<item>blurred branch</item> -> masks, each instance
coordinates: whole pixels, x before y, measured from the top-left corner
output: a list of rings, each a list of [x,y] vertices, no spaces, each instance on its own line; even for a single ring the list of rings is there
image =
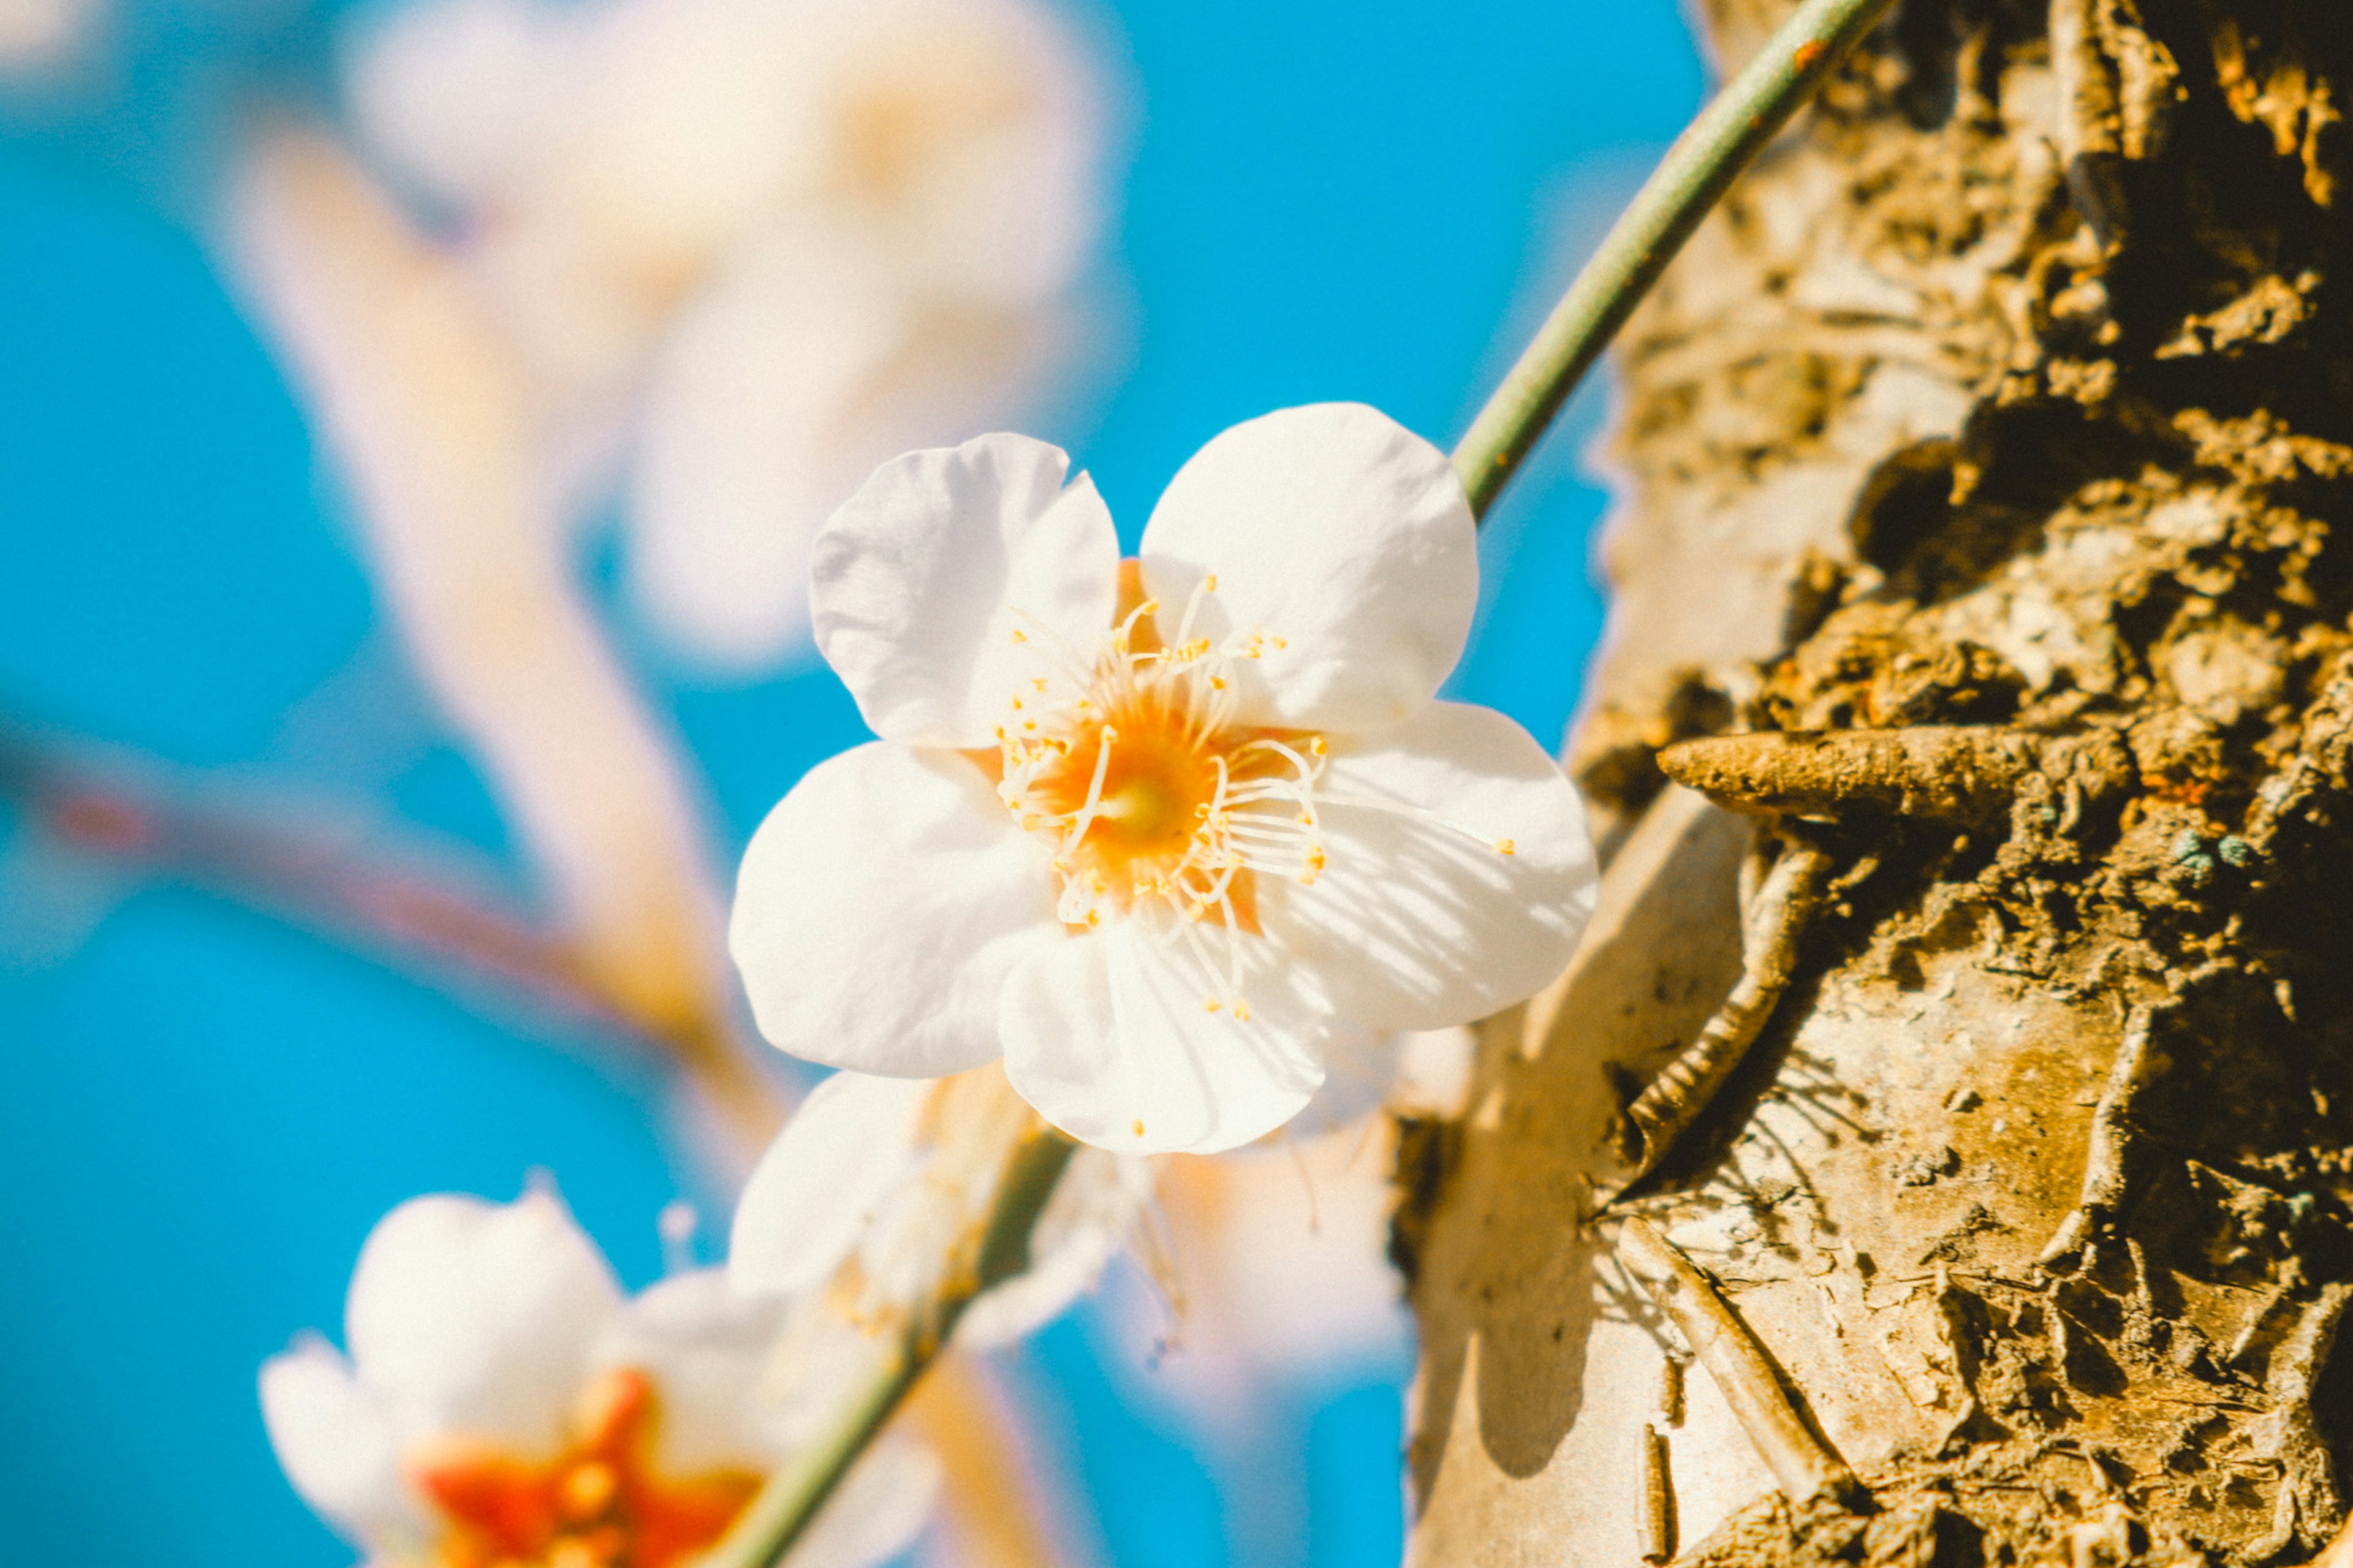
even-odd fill
[[[1683,132],[1608,234],[1476,418],[1453,455],[1475,514],[1482,518],[1572,392],[1702,220],[1765,146],[1887,10],[1894,0],[1807,0]]]
[[[18,805],[34,825],[88,853],[202,888],[351,947],[437,984],[473,982],[555,1011],[586,1017],[677,1062],[723,1118],[730,1138],[755,1152],[782,1121],[790,1100],[758,1063],[757,1047],[727,1018],[645,1011],[601,983],[602,968],[586,963],[574,942],[491,889],[489,878],[459,866],[447,849],[413,843],[392,848],[359,843],[362,835],[257,801],[207,799],[193,785],[163,783],[153,767],[101,764],[19,727],[0,726],[0,796]]]
[[[349,490],[351,520],[375,586],[417,674],[458,730],[565,932],[570,963],[594,972],[594,988],[704,1065],[737,995],[722,948],[723,899],[708,861],[709,837],[687,759],[645,701],[576,580],[557,455],[565,421],[463,268],[416,226],[347,149],[323,133],[281,129],[258,137],[232,189],[227,211],[230,268]]]

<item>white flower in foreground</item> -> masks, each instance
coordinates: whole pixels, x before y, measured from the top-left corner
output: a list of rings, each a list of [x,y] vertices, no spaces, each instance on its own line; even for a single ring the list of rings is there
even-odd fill
[[[824,1082],[803,1102],[755,1169],[739,1204],[730,1245],[730,1277],[746,1293],[800,1293],[834,1281],[850,1318],[876,1328],[893,1327],[944,1283],[944,1274],[985,1224],[999,1175],[1013,1147],[1036,1128],[1031,1114],[993,1066],[944,1079],[902,1079],[841,1071]],[[966,1344],[1006,1343],[1049,1321],[1092,1287],[1132,1232],[1153,1190],[1150,1171],[1140,1159],[1082,1149],[1065,1170],[1030,1236],[1030,1268],[976,1300],[956,1330]]]
[[[1282,411],[1223,432],[1178,472],[1124,568],[1107,509],[1057,447],[1002,434],[888,462],[829,522],[815,549],[811,602],[818,645],[881,738],[814,768],[762,825],[742,869],[730,940],[764,1034],[793,1054],[871,1073],[933,1078],[1002,1058],[1012,1086],[1050,1121],[1083,1142],[1133,1152],[1225,1150],[1278,1128],[1316,1092],[1335,1025],[1381,1031],[1455,1025],[1533,994],[1564,965],[1593,901],[1593,858],[1574,791],[1540,746],[1501,714],[1434,698],[1463,647],[1477,595],[1474,529],[1460,482],[1444,455],[1370,407],[1331,404]]]
[[[303,1499],[379,1564],[460,1568],[683,1568],[721,1536],[765,1478],[833,1413],[821,1390],[776,1389],[787,1303],[739,1297],[719,1269],[685,1273],[625,1299],[603,1258],[554,1197],[532,1193],[512,1205],[447,1194],[418,1198],[396,1208],[371,1234],[352,1282],[346,1310],[347,1357],[313,1336],[266,1363],[259,1379],[264,1414],[280,1459]],[[865,1568],[902,1551],[926,1521],[936,1485],[935,1463],[923,1449],[888,1439],[872,1448],[786,1562],[793,1568]]]

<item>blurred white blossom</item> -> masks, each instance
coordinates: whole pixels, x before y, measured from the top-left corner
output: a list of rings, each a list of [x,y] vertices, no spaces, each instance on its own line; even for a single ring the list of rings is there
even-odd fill
[[[1301,1111],[1325,1079],[1335,1036],[1454,1026],[1532,994],[1564,965],[1593,902],[1594,864],[1576,794],[1541,746],[1500,713],[1434,699],[1464,647],[1477,590],[1473,522],[1445,455],[1369,407],[1328,405],[1279,412],[1225,431],[1179,471],[1124,567],[1104,504],[1059,448],[1003,434],[902,458],[879,470],[818,539],[811,594],[819,645],[881,740],[819,764],[776,807],[746,851],[730,937],[764,1034],[791,1053],[861,1071],[928,1078],[997,1060],[1022,1098],[1073,1138],[1129,1152],[1217,1152],[1260,1138]]]
[[[1461,1116],[1471,1059],[1470,1030],[1451,1029],[1383,1036],[1335,1058],[1324,1089],[1280,1138],[1213,1160],[1167,1161],[1157,1187],[1168,1258],[1154,1263],[1152,1289],[1134,1276],[1106,1294],[1107,1321],[1122,1351],[1115,1364],[1149,1371],[1130,1380],[1136,1394],[1168,1404],[1213,1434],[1262,1422],[1266,1399],[1331,1387],[1371,1371],[1401,1369],[1410,1345],[1410,1324],[1389,1252],[1398,1116]]]
[[[987,1220],[1000,1173],[1018,1141],[1035,1131],[1035,1120],[994,1065],[945,1079],[898,1079],[840,1071],[811,1092],[756,1167],[739,1205],[729,1251],[732,1278],[745,1291],[797,1293],[833,1282],[851,1319],[875,1327],[894,1326],[938,1289]],[[982,1295],[965,1311],[956,1333],[966,1346],[1008,1342],[1051,1320],[1088,1289],[1133,1232],[1152,1194],[1151,1172],[1141,1159],[1082,1149],[1068,1164],[1031,1235],[1029,1269]]]
[[[835,1368],[779,1353],[791,1304],[737,1296],[720,1269],[679,1274],[632,1298],[623,1295],[601,1256],[553,1196],[535,1192],[509,1205],[449,1194],[417,1198],[396,1208],[371,1233],[352,1281],[346,1311],[347,1356],[313,1336],[265,1364],[259,1385],[270,1436],[289,1477],[308,1502],[382,1568],[682,1568],[723,1533],[770,1471],[818,1435],[834,1415]],[[930,1515],[937,1468],[924,1450],[887,1437],[870,1450],[788,1560],[791,1568],[866,1568],[903,1550]]]
[[[808,539],[876,462],[907,447],[986,425],[1018,407],[1060,348],[1065,299],[1097,229],[1094,84],[1074,41],[1050,13],[1028,0],[427,0],[392,15],[352,56],[349,95],[361,140],[438,219],[438,250],[459,265],[533,393],[543,458],[570,486],[592,490],[617,458],[628,468],[628,574],[644,607],[682,646],[724,666],[761,667],[800,645]]]
[[[0,0],[0,79],[29,79],[51,75],[76,63],[84,56],[107,12],[102,0]]]

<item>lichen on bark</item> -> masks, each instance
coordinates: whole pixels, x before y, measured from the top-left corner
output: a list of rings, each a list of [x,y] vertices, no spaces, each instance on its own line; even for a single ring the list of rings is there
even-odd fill
[[[2353,5],[2335,0],[1908,0],[1698,234],[1620,345],[1619,510],[1604,547],[1612,616],[1569,753],[1610,858],[1593,934],[1560,984],[1487,1027],[1463,1121],[1412,1129],[1398,1236],[1424,1340],[1411,1449],[1419,1562],[1630,1563],[1660,1537],[1646,1484],[1663,1453],[1682,1561],[1694,1563],[2302,1563],[2340,1526],[2350,1358],[2331,1359],[2353,1261],[2353,315],[2348,315]],[[1658,1226],[1779,1366],[1780,1398],[1862,1478],[1869,1499],[1792,1498],[1704,1370],[1665,1407],[1690,1348],[1616,1254],[1613,1221],[1632,1213]],[[1769,1008],[1738,1067],[1664,1152],[1627,1138],[1623,1113],[1746,998]],[[1820,864],[1769,984],[1756,915],[1790,855]],[[1786,12],[1778,0],[1708,0],[1701,22],[1720,59],[1737,61]]]

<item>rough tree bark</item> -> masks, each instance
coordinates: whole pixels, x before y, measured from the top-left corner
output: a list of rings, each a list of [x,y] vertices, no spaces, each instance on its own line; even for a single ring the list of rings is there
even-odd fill
[[[1601,913],[1577,965],[1552,991],[1486,1028],[1467,1117],[1408,1128],[1396,1241],[1425,1338],[1410,1458],[1421,1563],[2065,1563],[2304,1562],[2338,1529],[2351,1356],[2330,1358],[2353,1275],[2353,334],[2348,334],[2353,0],[1909,0],[1709,222],[1620,344],[1622,504],[1606,547],[1613,616],[1570,753],[1609,852]],[[1735,62],[1784,14],[1781,0],[1705,0],[1710,45]]]

